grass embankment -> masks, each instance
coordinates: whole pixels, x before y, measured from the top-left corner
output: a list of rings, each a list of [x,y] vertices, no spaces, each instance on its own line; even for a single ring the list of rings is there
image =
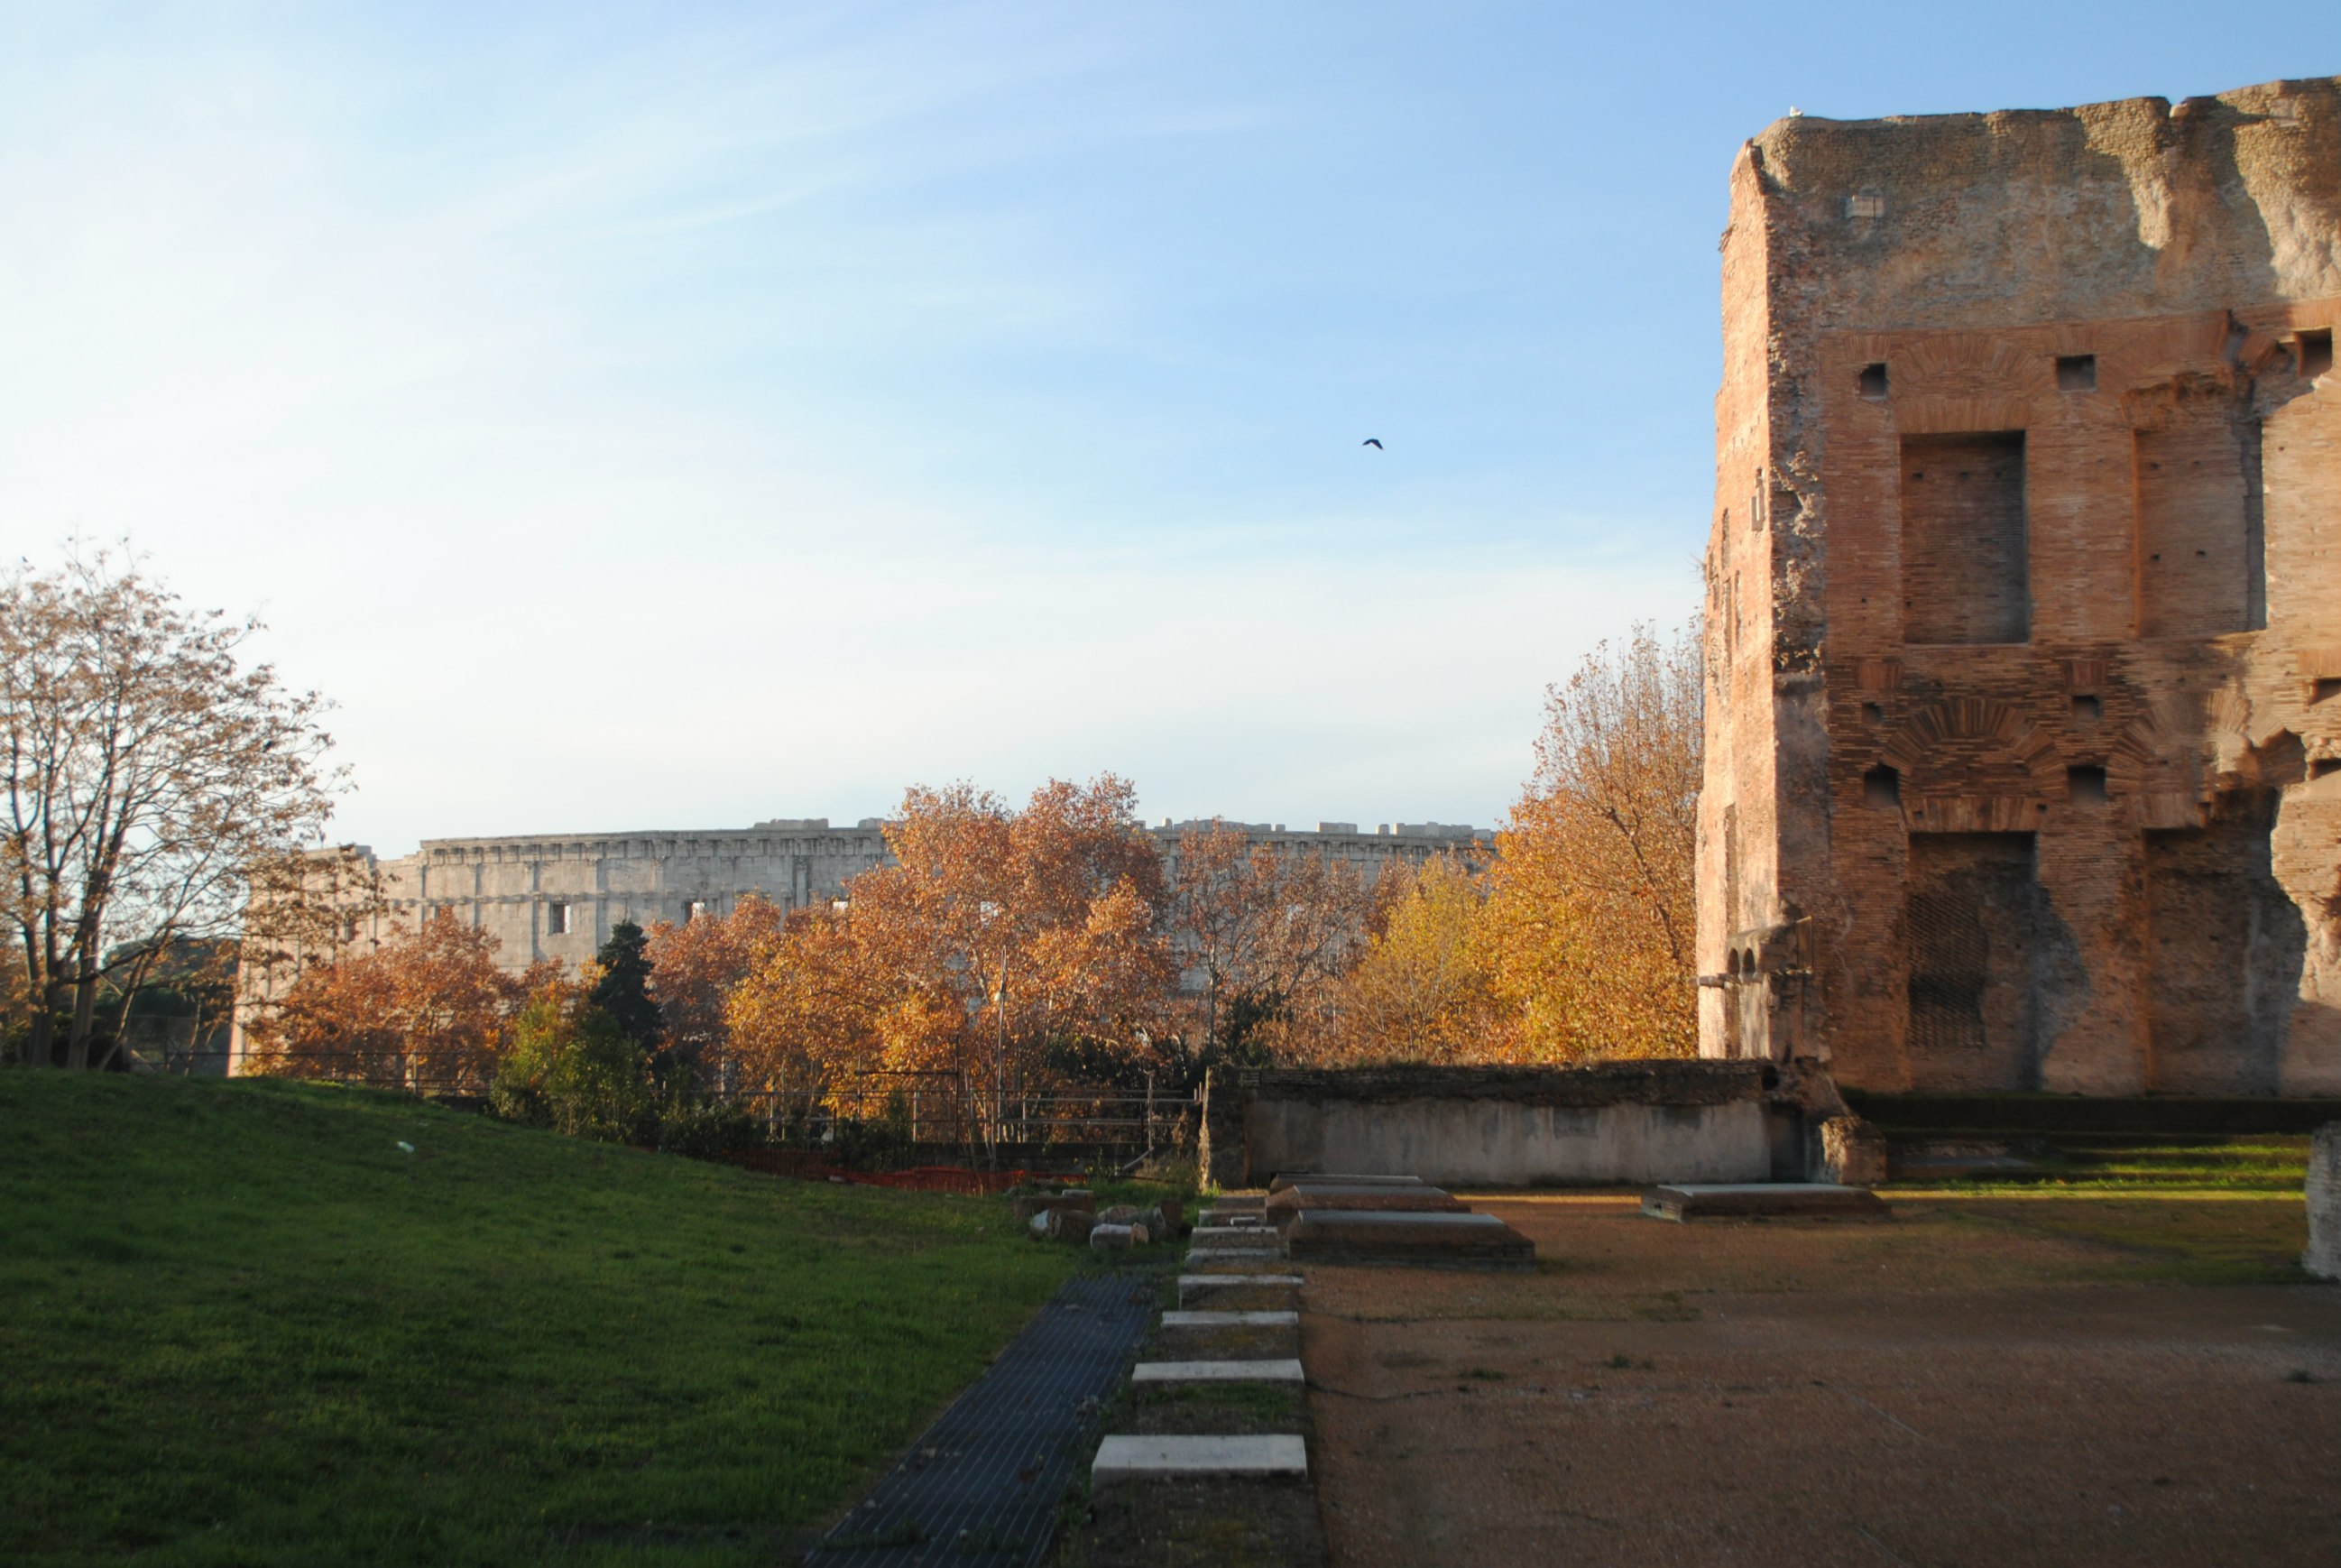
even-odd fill
[[[0,1070],[0,1561],[29,1564],[118,1559],[160,1563],[770,1563],[981,1370],[1081,1256],[1024,1243],[1002,1202],[789,1182],[563,1138],[375,1094],[282,1083],[163,1080]]]

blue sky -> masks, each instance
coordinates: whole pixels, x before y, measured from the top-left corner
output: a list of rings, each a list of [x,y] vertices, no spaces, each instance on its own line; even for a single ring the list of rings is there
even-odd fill
[[[1497,822],[1526,775],[1542,687],[1632,621],[1687,615],[1706,525],[1718,335],[1716,246],[1736,147],[1790,107],[1838,117],[2064,105],[2341,72],[2341,9],[2256,5],[2247,28],[2178,5],[1688,6],[1071,5],[10,7],[0,14],[0,519],[8,549],[46,560],[66,534],[130,538],[193,599],[265,614],[265,655],[340,702],[334,726],[357,784],[338,830],[393,853],[433,834],[743,824],[772,815],[877,815],[911,783],[969,777],[1009,793],[1111,768],[1136,780],[1150,816]]]

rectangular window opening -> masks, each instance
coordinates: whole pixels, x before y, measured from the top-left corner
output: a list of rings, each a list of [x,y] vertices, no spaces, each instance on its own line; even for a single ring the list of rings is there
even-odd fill
[[[2101,805],[2108,803],[2107,770],[2101,765],[2074,765],[2067,768],[2068,796],[2072,804],[2082,805]]]
[[[548,934],[562,935],[571,933],[571,905],[564,902],[553,902],[548,904],[546,910],[546,928]]]
[[[2068,393],[2093,392],[2097,389],[2097,362],[2094,354],[2057,357],[2056,362],[2056,375],[2058,390]]]
[[[1864,804],[1876,809],[1898,811],[1900,804],[1898,771],[1890,765],[1879,764],[1864,774]]]
[[[2000,644],[2029,642],[2028,537],[2026,513],[2026,436],[2017,431],[1904,436],[1900,463],[1901,554],[1905,641],[1923,644]]]
[[[1858,382],[1860,396],[1871,400],[1885,400],[1888,395],[1888,367],[1882,362],[1865,365],[1859,373]]]
[[[2341,695],[2341,679],[2328,678],[2317,678],[2311,683],[2310,700],[2312,704],[2324,702]]]
[[[2071,701],[2072,716],[2075,723],[2084,724],[2094,724],[2102,719],[2102,703],[2100,697],[2094,695],[2075,695]]]

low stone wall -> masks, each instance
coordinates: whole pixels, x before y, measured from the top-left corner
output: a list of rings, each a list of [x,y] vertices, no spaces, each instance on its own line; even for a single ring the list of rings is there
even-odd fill
[[[1262,1184],[1278,1172],[1315,1171],[1366,1174],[1413,1174],[1439,1185],[1590,1184],[1766,1181],[1780,1174],[1781,1136],[1801,1137],[1793,1124],[1784,1129],[1763,1062],[1663,1061],[1560,1069],[1407,1067],[1333,1071],[1265,1071],[1244,1074],[1240,1084],[1242,1171],[1215,1159],[1215,1176],[1230,1184]]]

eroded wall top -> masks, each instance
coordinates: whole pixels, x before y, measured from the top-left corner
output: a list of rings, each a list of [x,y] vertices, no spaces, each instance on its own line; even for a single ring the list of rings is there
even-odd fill
[[[2221,308],[2341,295],[2341,78],[2277,82],[2179,103],[2147,97],[2067,109],[1845,121],[1804,116],[1778,121],[1750,144],[1776,240],[1774,288],[1807,295],[1789,307],[1811,329],[2000,325]]]

